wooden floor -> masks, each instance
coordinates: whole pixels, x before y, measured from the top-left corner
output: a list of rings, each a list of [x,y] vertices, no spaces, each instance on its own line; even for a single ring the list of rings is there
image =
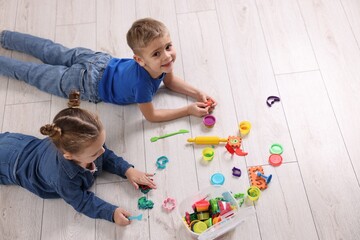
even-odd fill
[[[255,205],[255,214],[222,239],[281,240],[297,239],[346,240],[360,239],[360,190],[359,186],[360,166],[360,1],[354,0],[128,0],[0,0],[0,29],[10,29],[52,39],[69,47],[81,46],[107,52],[118,57],[133,57],[126,43],[125,35],[133,20],[149,16],[161,20],[169,27],[173,41],[178,53],[175,72],[189,82],[207,92],[219,102],[214,114],[218,120],[213,129],[205,129],[200,118],[188,117],[165,123],[153,124],[145,121],[136,105],[129,106],[83,103],[83,107],[99,114],[107,129],[107,145],[141,170],[156,173],[155,180],[159,188],[147,195],[156,204],[152,210],[137,210],[137,199],[143,195],[118,176],[104,174],[92,189],[99,196],[136,214],[143,213],[145,218],[124,228],[102,220],[94,220],[78,213],[62,200],[44,200],[16,186],[0,186],[0,239],[68,239],[153,239],[189,239],[176,211],[165,213],[160,203],[167,197],[174,197],[178,202],[209,185],[210,175],[220,171],[226,176],[225,187],[233,192],[244,192],[250,186],[246,170],[249,166],[262,165],[266,174],[273,174],[273,180]],[[39,127],[51,120],[58,111],[66,106],[66,100],[55,97],[15,80],[0,77],[0,131],[20,132],[41,137]],[[230,156],[223,146],[217,146],[214,160],[208,165],[201,163],[201,152],[204,147],[185,143],[187,138],[203,135],[216,135],[222,137],[238,134],[238,123],[247,119],[252,125],[251,133],[243,140],[243,149],[249,153],[246,157]],[[155,107],[172,108],[182,106],[194,100],[163,89],[155,98]],[[280,143],[284,148],[284,164],[275,168],[268,164],[269,148],[274,143]],[[149,138],[186,128],[192,132],[151,143]],[[165,170],[156,170],[155,160],[164,154],[171,160]],[[28,56],[0,49],[0,54],[30,61],[38,61]],[[269,95],[281,96],[281,101],[268,108],[265,102]],[[240,178],[232,177],[231,170],[235,165],[244,172]]]

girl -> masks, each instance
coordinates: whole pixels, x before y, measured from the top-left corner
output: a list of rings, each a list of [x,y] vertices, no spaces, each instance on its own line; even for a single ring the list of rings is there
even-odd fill
[[[39,139],[32,136],[8,132],[0,134],[0,183],[5,185],[16,184],[23,187],[37,195],[43,198],[62,198],[76,210],[92,218],[99,218],[107,220],[123,226],[131,223],[127,218],[130,213],[95,196],[93,192],[87,191],[93,184],[96,177],[104,170],[126,178],[137,188],[139,183],[156,189],[156,186],[150,177],[154,175],[138,171],[130,164],[122,158],[117,156],[104,145],[105,139],[105,131],[101,122],[96,115],[78,107],[80,102],[80,93],[72,93],[69,97],[69,107],[59,112],[55,117],[52,124],[47,124],[40,129],[41,133],[50,137],[43,139]]]

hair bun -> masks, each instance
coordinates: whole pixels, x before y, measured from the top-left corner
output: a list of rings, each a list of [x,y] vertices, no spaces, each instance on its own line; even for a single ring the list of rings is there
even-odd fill
[[[53,124],[47,124],[43,126],[40,129],[41,134],[51,137],[61,136],[61,129]]]
[[[68,107],[71,108],[75,108],[80,106],[80,92],[78,91],[74,91],[69,94],[69,98]]]

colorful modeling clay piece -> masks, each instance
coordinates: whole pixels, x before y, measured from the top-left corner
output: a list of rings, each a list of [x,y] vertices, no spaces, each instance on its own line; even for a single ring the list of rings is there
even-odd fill
[[[278,166],[280,166],[281,165],[283,160],[281,155],[277,154],[271,154],[269,158],[269,164],[275,167]]]
[[[241,207],[244,202],[245,198],[245,194],[243,193],[237,193],[233,195],[235,199],[239,201],[239,206]]]
[[[250,186],[252,187],[248,188],[247,193],[248,197],[251,201],[255,201],[258,200],[259,196],[260,198],[261,192],[259,188],[255,186]]]
[[[168,198],[170,197],[166,198],[163,202],[162,207],[166,210],[170,212],[171,211],[176,207],[176,200],[172,198]]]
[[[161,136],[153,137],[149,140],[152,142],[156,142],[157,140],[172,136],[179,134],[188,133],[190,132],[188,130],[184,130],[182,129],[177,132],[166,134]]]
[[[206,224],[207,223],[201,222],[203,221],[199,221],[197,222],[193,225],[192,229],[194,232],[199,234],[203,232],[208,228]]]
[[[276,144],[272,144],[270,148],[270,153],[273,154],[279,154],[279,155],[283,153],[283,148],[280,144],[274,143]]]
[[[218,203],[217,205],[217,200],[215,199],[210,199],[209,201],[210,203],[210,207],[211,205],[210,209],[213,215],[214,214],[219,212]]]
[[[229,140],[225,138],[221,138],[216,136],[197,136],[199,137],[191,138],[187,139],[188,142],[198,144],[212,145],[216,145],[220,143],[221,142],[226,142]]]
[[[206,127],[211,128],[213,127],[216,122],[216,118],[212,115],[210,114],[203,117],[203,122]]]
[[[206,148],[204,148],[202,152],[203,158],[206,161],[211,161],[213,159],[215,151],[214,152],[214,148],[208,147]]]
[[[211,184],[214,185],[222,185],[224,184],[225,178],[223,174],[219,173],[216,173],[212,175],[211,178]]]
[[[191,221],[190,218],[190,214],[187,212],[185,212],[185,219],[188,225],[190,226]]]
[[[272,178],[272,174],[268,175],[270,176],[265,176],[265,175],[259,172],[256,172],[256,173],[258,177],[263,177],[261,178],[265,179],[267,185],[268,184],[270,183]]]
[[[246,136],[249,132],[251,128],[251,123],[247,121],[244,121],[240,122],[239,126],[239,130],[242,137]]]
[[[205,220],[209,219],[209,212],[197,212],[197,219],[202,221]]]
[[[208,203],[210,202],[204,199],[202,199],[198,201],[193,204],[193,206],[192,206],[195,211],[198,212],[208,211],[210,203]]]
[[[248,170],[249,179],[250,179],[252,187],[253,186],[255,186],[262,190],[266,189],[267,187],[267,183],[266,185],[265,179],[261,178],[257,176],[256,172],[262,172],[260,173],[264,174],[263,168],[260,166],[256,166],[254,167],[250,167]]]
[[[208,107],[211,107],[214,103],[211,99],[208,99],[206,103],[207,108]]]
[[[140,191],[144,194],[147,194],[151,189],[149,186],[145,185],[139,185],[139,187]]]
[[[242,176],[241,175],[241,170],[239,168],[233,167],[232,170],[232,175],[238,177]]]
[[[213,226],[214,225],[220,222],[221,221],[221,217],[219,215],[218,217],[214,217],[212,221],[213,222]]]
[[[266,105],[267,103],[268,107],[271,107],[273,103],[281,101],[280,100],[280,98],[276,96],[270,96],[267,98]]]
[[[203,222],[207,225],[208,228],[212,226],[213,225],[212,222],[212,218],[209,218]]]
[[[162,156],[158,158],[156,162],[156,164],[159,170],[160,169],[165,169],[166,167],[166,165],[169,161],[167,157],[166,156]]]
[[[131,221],[132,220],[136,220],[141,221],[142,219],[143,214],[139,214],[138,216],[132,216],[126,217]]]
[[[138,199],[138,208],[141,209],[152,209],[154,204],[151,200],[147,200],[145,196]]]

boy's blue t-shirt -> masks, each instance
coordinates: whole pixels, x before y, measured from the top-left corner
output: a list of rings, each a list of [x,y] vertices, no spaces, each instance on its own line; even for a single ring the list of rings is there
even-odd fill
[[[148,72],[133,59],[125,59],[112,58],[109,62],[99,83],[98,92],[99,90],[99,96],[102,101],[122,105],[137,103],[144,103],[151,102],[153,97],[158,89],[166,74],[164,73],[157,79],[153,79]]]

